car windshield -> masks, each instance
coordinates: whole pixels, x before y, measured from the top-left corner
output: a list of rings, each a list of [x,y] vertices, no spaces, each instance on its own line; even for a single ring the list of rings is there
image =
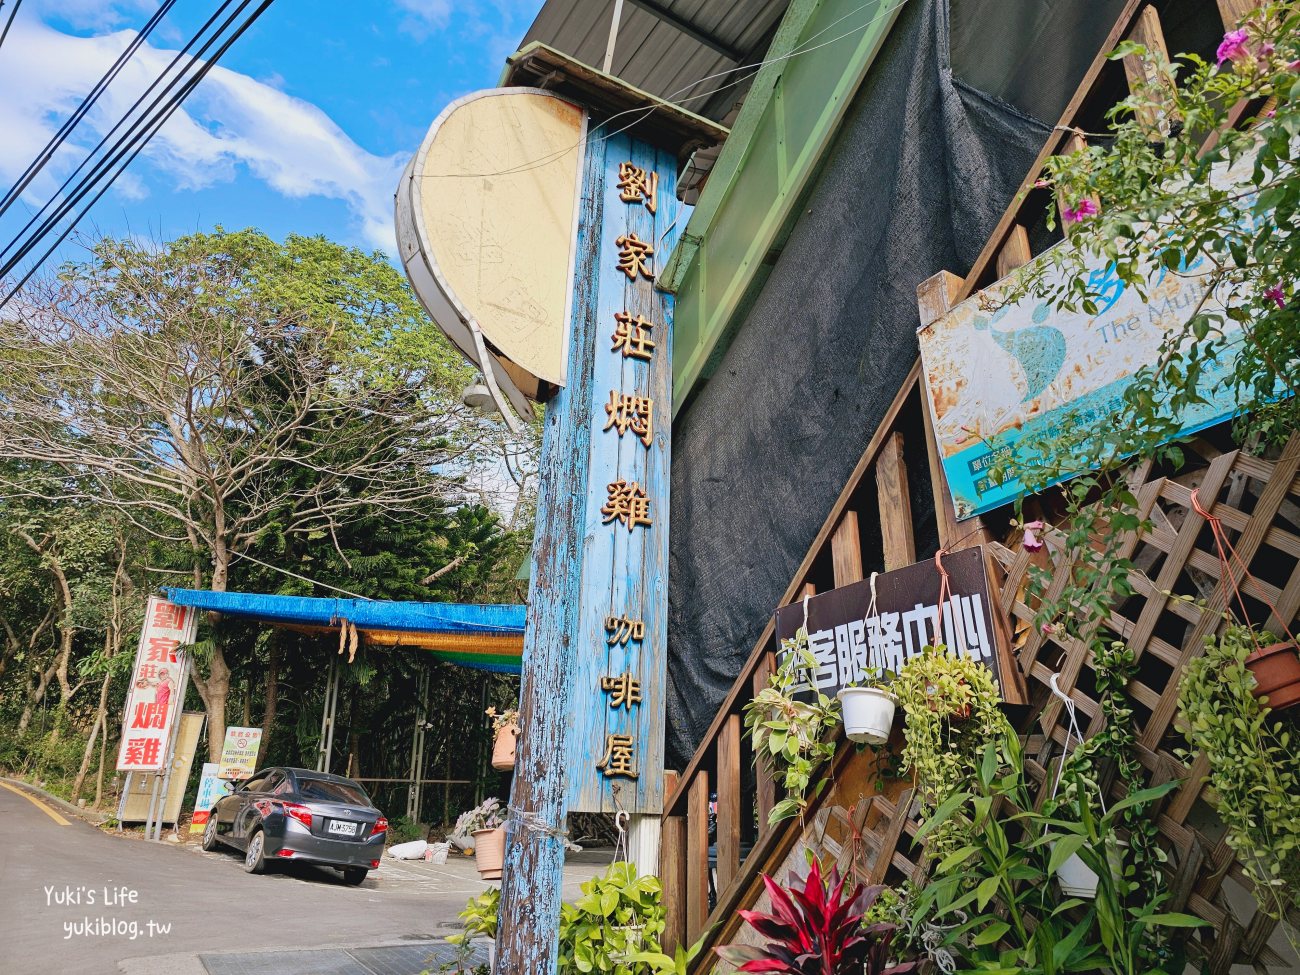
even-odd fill
[[[308,778],[298,778],[298,793],[305,798],[322,801],[349,803],[368,806],[369,800],[366,794],[358,787],[350,783],[331,780]]]

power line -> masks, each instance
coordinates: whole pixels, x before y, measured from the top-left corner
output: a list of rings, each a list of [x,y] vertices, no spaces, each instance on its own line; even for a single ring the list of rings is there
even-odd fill
[[[191,59],[184,69],[150,105],[145,115],[132,124],[126,135],[113,146],[114,154],[98,163],[69,199],[59,206],[30,239],[0,269],[0,278],[4,277],[51,232],[54,226],[102,180],[107,179],[87,204],[0,302],[0,309],[5,306],[67,237],[183,102],[232,45],[260,16],[274,0],[263,0],[257,7],[162,107],[152,116],[148,115],[185,74],[203,55],[249,4],[252,0],[243,0],[239,7]],[[220,9],[230,6],[228,0]],[[5,252],[13,248],[12,241]],[[116,171],[108,174],[115,165]]]
[[[0,47],[2,47],[23,0],[14,0],[11,10],[2,32],[0,32]],[[0,1],[0,9],[4,6]]]
[[[96,103],[102,94],[175,3],[177,0],[165,0],[96,84],[86,97],[55,134],[0,201],[0,217],[5,213],[63,144],[74,129]]]
[[[89,152],[46,203],[29,219],[27,223],[0,253],[1,259],[13,249],[59,198],[67,193],[84,169],[109,142],[149,96],[173,70],[223,13],[235,0],[223,0],[221,5],[128,109],[109,131]],[[134,120],[128,129],[127,135],[141,123],[143,118]],[[239,14],[238,9],[218,31],[222,30]],[[102,167],[102,160],[92,168],[92,175]],[[75,184],[79,187],[86,186],[86,178]],[[157,97],[145,114],[159,103]],[[242,10],[251,0],[243,0]],[[181,69],[180,76],[184,75],[188,67]],[[176,84],[174,78],[167,89]],[[1,278],[9,271],[0,271]],[[13,261],[4,266],[11,269]],[[120,138],[113,146],[122,144]],[[192,54],[190,64],[195,59]]]

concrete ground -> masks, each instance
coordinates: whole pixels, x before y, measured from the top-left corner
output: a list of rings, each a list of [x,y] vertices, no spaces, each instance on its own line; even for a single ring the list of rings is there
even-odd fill
[[[419,972],[409,959],[432,960],[433,946],[421,944],[458,931],[457,914],[471,896],[485,889],[470,858],[454,855],[445,866],[386,858],[361,886],[347,887],[335,871],[298,864],[281,864],[273,874],[247,875],[236,851],[202,853],[196,841],[154,843],[97,828],[19,786],[0,783],[0,971],[56,975],[221,975],[264,971],[298,975],[317,973]],[[606,869],[611,850],[594,850],[572,855],[565,868],[564,898],[574,899],[582,882]],[[389,945],[385,953],[368,950]]]

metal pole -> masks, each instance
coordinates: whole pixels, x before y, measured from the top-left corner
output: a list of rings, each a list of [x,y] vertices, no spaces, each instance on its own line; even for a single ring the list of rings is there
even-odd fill
[[[320,740],[318,751],[317,771],[328,772],[332,759],[332,747],[337,700],[338,668],[337,656],[331,656],[323,707]]]
[[[169,787],[181,725],[183,720],[185,699],[192,663],[186,653],[177,687],[178,705],[176,716],[171,723],[168,750],[162,776],[161,790],[162,796],[153,835],[149,836],[149,824],[146,825],[146,838],[160,841]]]
[[[475,805],[481,804],[483,800],[483,782],[486,771],[484,767],[485,754],[487,747],[486,741],[481,734],[475,766]],[[480,728],[487,708],[488,692],[488,675],[484,674],[481,681],[480,710]]]
[[[611,70],[613,54],[620,25],[623,0],[615,0],[611,23],[610,31],[602,68],[603,73],[609,74]]]
[[[117,832],[123,832],[122,821],[125,810],[126,803],[129,795],[133,772],[127,771],[125,780],[122,792],[120,796],[117,811]]]
[[[407,819],[413,823],[419,823],[420,807],[420,779],[422,774],[425,731],[424,725],[427,719],[429,676],[428,668],[423,668],[419,683],[419,697],[411,747],[411,758],[407,806]]]

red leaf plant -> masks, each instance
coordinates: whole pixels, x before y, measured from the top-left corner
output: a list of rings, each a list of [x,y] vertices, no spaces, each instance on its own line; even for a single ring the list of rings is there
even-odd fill
[[[773,915],[743,909],[738,914],[767,941],[766,947],[731,945],[714,948],[720,957],[744,972],[795,975],[884,975],[904,975],[915,970],[915,962],[889,966],[890,951],[897,926],[887,923],[862,924],[864,915],[885,888],[880,885],[868,887],[859,884],[845,897],[846,878],[841,878],[836,868],[825,883],[815,859],[807,876],[802,880],[792,873],[787,890],[767,875],[762,877],[770,897]]]

